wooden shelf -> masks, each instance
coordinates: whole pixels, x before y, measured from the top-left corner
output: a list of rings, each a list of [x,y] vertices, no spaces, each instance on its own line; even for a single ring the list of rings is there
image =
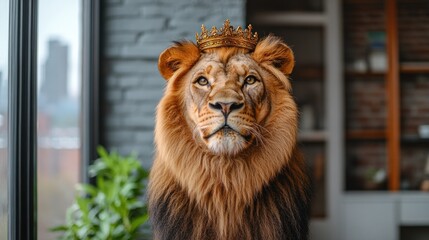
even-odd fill
[[[344,4],[355,4],[359,5],[359,7],[370,5],[370,6],[373,5],[380,5],[380,1],[368,0],[348,0],[344,1]]]
[[[359,71],[348,70],[346,71],[345,72],[345,77],[361,77],[370,78],[379,77],[383,77],[387,74],[384,72],[375,72],[367,71],[363,72]]]
[[[404,144],[428,144],[429,146],[429,138],[421,138],[420,136],[416,135],[406,135],[401,137],[401,143]]]
[[[403,73],[429,73],[429,62],[402,62],[404,63],[400,63],[400,72]]]
[[[299,133],[298,137],[298,141],[303,142],[324,142],[327,138],[327,132],[322,130],[320,131],[304,131]]]
[[[386,138],[386,134],[387,135],[385,130],[348,130],[346,134],[347,139],[352,140],[382,140]]]

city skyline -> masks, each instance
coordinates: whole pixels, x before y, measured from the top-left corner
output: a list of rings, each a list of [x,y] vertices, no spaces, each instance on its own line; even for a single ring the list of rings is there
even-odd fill
[[[40,91],[39,97],[48,102],[49,103],[54,104],[68,97],[68,86],[69,80],[68,75],[69,49],[68,45],[63,43],[56,39],[50,39],[48,43],[48,48],[47,57],[45,61],[41,70],[43,70],[42,75]]]

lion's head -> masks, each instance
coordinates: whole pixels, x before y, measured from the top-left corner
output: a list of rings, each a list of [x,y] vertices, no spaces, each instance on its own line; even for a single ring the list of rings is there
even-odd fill
[[[177,43],[162,53],[159,62],[159,69],[164,78],[168,80],[168,88],[165,95],[167,99],[172,96],[180,100],[180,108],[177,114],[183,114],[184,122],[180,125],[192,132],[194,141],[200,146],[215,155],[221,155],[234,156],[245,152],[261,144],[265,144],[272,131],[277,131],[276,126],[269,126],[275,118],[281,118],[282,124],[281,128],[285,128],[290,139],[294,139],[296,128],[296,108],[290,93],[290,84],[287,77],[292,71],[294,64],[293,54],[289,47],[277,38],[271,36],[259,42],[252,54],[241,48],[217,48],[208,50],[202,53],[198,50],[197,46],[190,42]]]

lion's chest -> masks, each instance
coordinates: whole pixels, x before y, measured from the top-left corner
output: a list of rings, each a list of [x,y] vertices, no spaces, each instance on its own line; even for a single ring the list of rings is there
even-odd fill
[[[155,230],[165,237],[160,239],[212,239],[216,240],[251,239],[302,239],[301,234],[307,231],[297,224],[297,216],[300,211],[295,212],[291,210],[291,201],[293,201],[293,196],[288,196],[282,187],[287,186],[285,182],[279,181],[274,181],[257,193],[256,192],[250,202],[245,203],[233,198],[238,196],[233,193],[228,191],[222,186],[215,187],[202,198],[198,200],[192,198],[187,190],[177,186],[171,194],[164,197],[165,201],[158,202],[151,207],[153,221],[155,222]]]

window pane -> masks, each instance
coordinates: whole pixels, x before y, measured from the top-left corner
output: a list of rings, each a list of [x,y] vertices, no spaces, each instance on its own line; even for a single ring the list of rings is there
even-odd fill
[[[81,44],[80,40],[81,26],[81,1],[73,0],[39,0],[38,17],[38,239],[54,239],[55,235],[49,232],[49,228],[64,223],[66,210],[73,202],[76,184],[80,178],[80,83],[81,79],[80,70],[80,60]]]
[[[8,189],[8,159],[7,150],[8,136],[8,94],[8,41],[9,33],[8,35],[9,25],[9,0],[0,0],[0,240],[6,240],[8,237],[8,196],[9,198]]]

